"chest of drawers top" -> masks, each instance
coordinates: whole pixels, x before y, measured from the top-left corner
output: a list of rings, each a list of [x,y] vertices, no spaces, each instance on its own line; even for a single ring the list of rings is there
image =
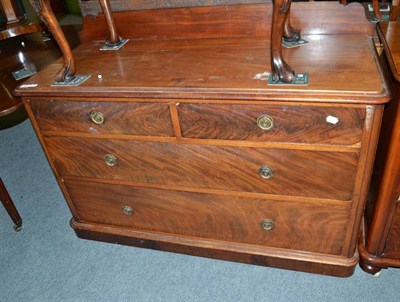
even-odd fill
[[[304,37],[309,43],[287,51],[294,69],[299,73],[307,73],[309,77],[309,84],[303,86],[281,85],[268,85],[269,47],[269,41],[245,37],[217,39],[131,40],[119,51],[100,51],[103,41],[84,43],[73,51],[79,75],[87,74],[91,77],[80,85],[73,87],[52,86],[54,74],[58,71],[62,62],[58,61],[39,74],[32,77],[16,90],[17,94],[32,97],[36,96],[47,97],[121,97],[141,97],[156,98],[160,101],[167,101],[172,98],[184,102],[190,99],[210,100],[214,99],[225,100],[269,101],[273,100],[315,102],[328,102],[367,103],[374,104],[386,102],[389,97],[372,49],[372,42],[367,36],[353,35],[313,35]]]
[[[271,61],[272,10],[272,4],[224,5],[153,10],[123,11],[127,7],[136,7],[135,1],[127,1],[126,5],[113,4],[113,14],[120,36],[131,40],[117,51],[104,51],[99,49],[104,45],[107,24],[102,16],[85,16],[83,30],[81,34],[82,45],[72,51],[77,75],[90,75],[89,79],[78,86],[54,86],[54,76],[65,62],[59,60],[38,75],[32,77],[15,91],[17,95],[28,97],[71,97],[157,98],[160,102],[178,98],[182,103],[192,99],[205,100],[288,101],[362,103],[378,104],[389,101],[388,92],[377,62],[371,37],[373,33],[372,25],[366,20],[362,5],[352,4],[346,7],[337,3],[293,3],[291,10],[291,21],[294,27],[301,29],[301,35],[308,43],[289,49],[283,49],[283,56],[298,74],[309,74],[308,85],[268,85],[268,75],[272,72]]]

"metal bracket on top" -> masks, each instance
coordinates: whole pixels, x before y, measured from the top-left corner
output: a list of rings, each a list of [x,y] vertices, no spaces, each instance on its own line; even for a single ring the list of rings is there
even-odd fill
[[[108,44],[110,43],[106,42],[107,43],[98,50],[105,51],[111,51],[118,50],[124,46],[129,40],[129,39],[120,38],[119,42],[115,44]]]
[[[282,39],[282,45],[287,48],[292,48],[300,46],[305,44],[309,42],[308,41],[302,38],[298,39],[300,40],[291,41],[285,40],[283,37]]]
[[[51,86],[77,86],[79,85],[88,79],[91,75],[76,75],[70,80],[69,81],[57,82],[52,83]]]
[[[304,86],[308,85],[309,81],[309,77],[308,73],[301,73],[295,74],[295,77],[292,82],[288,83],[283,82],[279,80],[278,82],[275,81],[274,76],[272,73],[269,75],[268,84],[269,85],[277,85],[284,86],[291,85]]]
[[[25,67],[21,69],[14,72],[12,72],[12,74],[15,80],[17,80],[17,81],[31,76],[36,73],[36,70],[29,69]]]

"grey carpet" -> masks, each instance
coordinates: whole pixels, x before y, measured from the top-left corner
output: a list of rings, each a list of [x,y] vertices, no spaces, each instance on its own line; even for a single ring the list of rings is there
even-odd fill
[[[0,205],[0,301],[146,301],[292,301],[400,301],[400,269],[385,269],[379,277],[370,276],[357,268],[354,276],[344,279],[208,259],[83,240],[76,237],[69,225],[70,213],[31,126],[31,122],[27,121],[17,126],[0,132],[0,175],[5,183],[23,219],[23,230],[18,233],[13,231],[11,222],[4,209]]]

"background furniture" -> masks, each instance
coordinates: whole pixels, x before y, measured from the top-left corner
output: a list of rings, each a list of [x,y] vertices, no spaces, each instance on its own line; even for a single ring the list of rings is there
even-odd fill
[[[393,101],[386,107],[383,121],[378,152],[373,175],[370,194],[363,226],[363,233],[360,240],[361,267],[366,271],[373,274],[377,273],[383,268],[391,266],[400,267],[400,211],[399,207],[400,185],[400,104],[400,26],[400,22],[393,21],[388,23],[380,22],[377,28],[380,40],[381,40],[388,64]]]
[[[391,10],[389,16],[389,21],[393,21],[397,20],[399,7],[399,0],[393,0],[391,4]],[[380,5],[378,0],[372,0],[372,3],[375,15],[378,20],[382,20],[382,14],[380,10]]]
[[[356,246],[384,105],[389,99],[370,36],[371,29],[362,6],[312,2],[295,4],[291,13],[294,28],[302,28],[302,34],[311,43],[283,51],[297,71],[307,72],[310,78],[308,85],[269,86],[267,73],[271,71],[271,30],[273,8],[271,4],[233,5],[120,12],[113,14],[119,36],[132,39],[117,51],[101,50],[111,28],[102,16],[85,18],[83,37],[85,42],[70,54],[64,40],[60,39],[68,64],[58,61],[17,89],[18,96],[22,96],[33,124],[73,215],[71,223],[78,237],[242,262],[338,276],[350,276],[358,262]],[[91,75],[82,84],[73,86],[75,75]]]
[[[22,228],[22,220],[4,184],[1,178],[0,179],[0,199],[7,212],[15,225],[13,227],[15,231],[20,231]]]
[[[0,28],[0,40],[6,39],[25,34],[33,33],[42,30],[41,25],[37,23],[33,23],[25,17],[21,4],[16,0],[0,0],[0,9],[1,15],[4,15],[5,20],[5,24],[2,24]]]
[[[28,40],[19,36],[38,32],[43,30],[40,24],[33,23],[26,19],[19,2],[14,0],[0,0],[0,11],[4,18],[4,22],[0,27],[0,50],[2,55],[0,58],[1,74],[0,83],[0,129],[6,128],[15,124],[27,118],[21,99],[12,96],[12,90],[20,83],[12,77],[12,72],[19,70],[23,67],[29,67],[36,71],[33,64],[27,61],[26,56],[30,48],[32,43],[25,43]],[[37,44],[36,40],[33,44]],[[25,46],[29,47],[26,50]]]
[[[27,115],[21,99],[13,95],[13,90],[25,80],[29,73],[35,73],[53,62],[61,56],[58,46],[52,38],[47,36],[43,36],[43,28],[41,24],[33,23],[26,19],[20,9],[16,1],[6,0],[1,0],[0,4],[7,17],[7,23],[0,29],[0,50],[1,54],[0,59],[0,129],[4,129],[13,126],[26,119]],[[79,43],[78,31],[81,25],[63,25],[63,30],[72,48],[76,47]],[[14,73],[26,74],[21,78],[15,78]]]

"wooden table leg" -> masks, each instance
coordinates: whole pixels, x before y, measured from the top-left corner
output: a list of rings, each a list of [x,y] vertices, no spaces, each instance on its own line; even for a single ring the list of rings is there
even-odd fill
[[[62,67],[58,72],[55,77],[55,81],[58,83],[63,82],[67,83],[75,79],[76,73],[75,62],[72,53],[71,49],[65,36],[51,8],[50,4],[50,0],[30,0],[31,5],[36,11],[47,26],[59,46],[64,58],[64,63]]]
[[[380,11],[380,9],[379,0],[372,0],[372,3],[374,10],[375,15],[378,20],[381,20],[382,19],[382,15]]]
[[[103,11],[104,15],[105,16],[109,31],[109,36],[106,41],[106,44],[111,45],[117,45],[121,43],[121,39],[118,34],[114,21],[111,11],[111,8],[109,0],[99,0],[99,2]]]
[[[3,182],[0,177],[0,199],[6,210],[14,223],[14,230],[19,232],[22,228],[22,220],[12,200],[5,187]]]
[[[287,64],[283,58],[282,53],[282,38],[284,37],[291,40],[295,40],[300,38],[300,32],[292,28],[290,24],[290,9],[292,0],[275,0],[274,5],[272,29],[271,50],[271,65],[273,77],[274,81],[277,82],[281,81],[285,83],[291,83],[295,77],[295,72],[292,67]]]

